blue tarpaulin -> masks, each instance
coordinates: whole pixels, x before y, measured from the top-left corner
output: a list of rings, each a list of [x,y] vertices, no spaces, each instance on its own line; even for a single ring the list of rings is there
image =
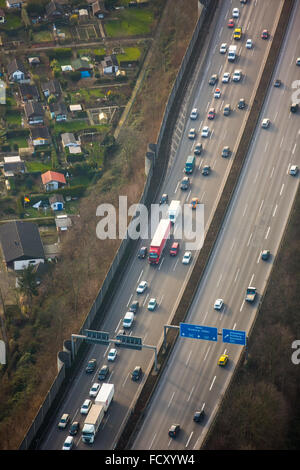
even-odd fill
[[[86,78],[91,77],[91,75],[89,71],[82,71],[81,74],[81,78]]]

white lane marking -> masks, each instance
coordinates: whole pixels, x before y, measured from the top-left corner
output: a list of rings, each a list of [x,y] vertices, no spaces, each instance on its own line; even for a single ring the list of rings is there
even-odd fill
[[[267,230],[267,232],[265,238],[266,239],[267,239],[270,231],[270,225]]]
[[[216,377],[216,375],[213,379],[213,380],[209,389],[209,391],[211,391],[215,381]]]

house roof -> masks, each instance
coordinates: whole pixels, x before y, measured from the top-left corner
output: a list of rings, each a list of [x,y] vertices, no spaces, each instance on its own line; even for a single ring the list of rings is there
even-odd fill
[[[42,181],[44,185],[45,185],[53,181],[57,181],[57,182],[62,184],[66,184],[66,180],[64,175],[60,173],[52,171],[49,170],[41,175]]]
[[[59,103],[54,102],[56,103],[51,103],[49,107],[51,112],[55,113],[55,115],[61,115],[59,114],[67,115],[67,108],[64,102],[57,102]]]
[[[37,224],[31,222],[17,221],[4,224],[0,226],[0,239],[3,253],[6,263],[8,263],[21,258],[24,259],[35,259],[39,258],[44,259],[45,257],[44,250]]]
[[[6,0],[9,5],[21,4],[24,3],[24,0]]]
[[[43,126],[41,127],[32,128],[30,129],[31,133],[31,137],[33,140],[36,139],[40,138],[43,139],[49,139],[50,137],[50,135],[47,127]]]
[[[48,17],[54,14],[55,16],[58,15],[62,15],[64,12],[63,6],[53,0],[51,0],[50,3],[47,4],[45,9],[46,11],[46,16]]]
[[[28,118],[32,116],[42,116],[44,115],[44,111],[42,105],[39,103],[32,101],[30,101],[25,103],[24,108],[26,117]]]
[[[73,133],[65,133],[61,134],[61,137],[63,145],[65,146],[71,143],[76,143],[76,141],[75,137]]]
[[[61,94],[61,87],[60,82],[56,79],[52,79],[54,80],[49,80],[46,82],[41,83],[41,88],[43,92],[45,91],[49,91],[50,95],[51,93],[56,94]]]
[[[92,10],[93,14],[100,13],[107,13],[107,11],[104,4],[104,1],[98,0],[99,1],[95,1],[92,5]]]
[[[8,162],[4,163],[3,168],[4,173],[10,173],[8,172],[14,173],[25,172],[25,165],[24,161],[18,161],[16,162]]]
[[[115,54],[111,54],[113,55],[108,56],[107,55],[101,63],[103,67],[119,66],[118,61]]]
[[[26,71],[24,65],[22,61],[16,58],[15,58],[8,64],[7,69],[9,75],[19,70],[20,71],[24,73],[26,73]]]

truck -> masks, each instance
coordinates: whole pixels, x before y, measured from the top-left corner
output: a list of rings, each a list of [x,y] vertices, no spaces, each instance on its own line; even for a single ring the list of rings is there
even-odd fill
[[[165,246],[166,240],[168,239],[171,228],[171,223],[169,219],[161,219],[158,226],[156,230],[149,249],[149,255],[148,260],[150,264],[158,264],[160,260],[161,255]]]
[[[185,168],[185,172],[186,174],[190,174],[194,172],[193,171],[195,166],[195,156],[191,155],[190,157],[189,155],[186,161]]]
[[[181,209],[180,202],[179,200],[172,200],[170,205],[168,209],[168,217],[172,224],[174,224],[179,214]]]
[[[250,287],[250,286],[247,288],[245,300],[248,302],[254,302],[256,295],[256,288],[254,287]]]
[[[105,407],[100,404],[93,404],[84,422],[82,430],[82,441],[91,445],[94,441],[105,413]]]
[[[229,46],[228,55],[228,61],[233,62],[235,61],[236,57],[237,46],[235,45],[231,45]]]
[[[106,413],[112,400],[113,400],[114,392],[114,384],[107,383],[103,383],[100,390],[97,395],[95,399],[95,403],[104,406],[104,412]]]

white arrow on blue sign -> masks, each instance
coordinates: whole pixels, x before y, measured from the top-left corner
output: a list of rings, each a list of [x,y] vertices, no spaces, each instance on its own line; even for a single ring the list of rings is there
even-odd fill
[[[246,333],[247,332],[243,331],[228,329],[223,329],[222,332],[222,336],[223,342],[228,343],[241,345],[245,346],[246,344]]]

